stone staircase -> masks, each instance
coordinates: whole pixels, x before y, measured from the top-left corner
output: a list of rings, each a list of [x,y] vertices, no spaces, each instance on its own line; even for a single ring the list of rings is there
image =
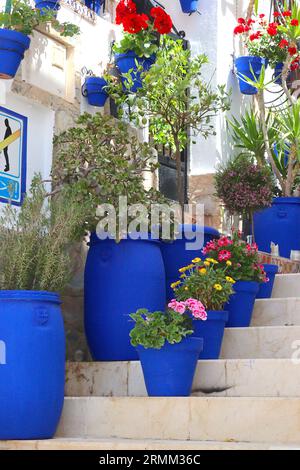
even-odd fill
[[[251,328],[226,329],[221,358],[216,361],[199,361],[194,381],[192,395],[188,398],[147,397],[140,364],[136,362],[88,363],[68,363],[67,368],[66,396],[62,419],[55,439],[46,441],[0,441],[0,449],[41,449],[156,450],[274,449],[300,448],[300,274],[276,275],[272,299],[256,301]]]

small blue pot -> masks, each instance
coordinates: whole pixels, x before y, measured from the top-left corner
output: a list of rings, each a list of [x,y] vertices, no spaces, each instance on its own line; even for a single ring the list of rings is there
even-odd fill
[[[108,95],[104,88],[108,84],[104,78],[96,77],[87,77],[83,87],[84,93],[87,97],[88,103],[93,106],[102,107],[104,106],[107,99]]]
[[[98,15],[100,15],[101,7],[104,2],[104,0],[84,0],[85,5],[93,11]]]
[[[197,337],[202,337],[204,341],[204,345],[203,350],[199,355],[199,359],[218,359],[220,355],[224,332],[225,326],[228,319],[228,311],[207,311],[207,321],[197,320],[193,320],[194,336]]]
[[[282,63],[277,63],[275,67],[274,74],[273,79],[274,77],[274,83],[279,84],[277,85],[282,85],[282,78],[281,76],[284,64],[281,62]]]
[[[156,59],[155,54],[148,58],[142,57],[137,56],[133,51],[129,51],[123,54],[115,54],[115,60],[116,64],[121,74],[128,73],[131,69],[131,74],[133,81],[133,85],[129,91],[135,92],[142,87],[142,82],[141,73],[137,72],[137,64],[143,66],[144,72],[148,71],[154,63]],[[125,85],[127,83],[127,79],[122,76],[121,79],[123,86],[124,91],[128,91]]]
[[[188,14],[196,12],[198,7],[198,0],[180,0],[181,8],[183,13],[188,13]]]
[[[30,44],[30,37],[21,33],[16,31],[4,29],[0,28],[0,78],[5,79],[10,79],[14,77],[19,67],[22,60],[23,60],[25,51],[29,48]]]
[[[143,371],[146,388],[149,396],[189,396],[191,392],[192,384],[196,368],[199,355],[203,347],[203,338],[188,337],[179,343],[171,345],[167,343],[160,349],[146,349],[140,345],[136,349],[140,359]]]
[[[275,279],[275,276],[278,272],[278,267],[277,265],[269,264],[263,264],[266,274],[268,279],[269,277],[269,281],[265,283],[261,283],[259,286],[259,290],[257,294],[256,298],[260,299],[265,298],[270,298],[272,294],[273,287]]]
[[[229,313],[229,318],[226,327],[234,328],[235,327],[247,327],[250,325],[254,306],[255,299],[259,289],[259,283],[252,281],[238,281],[234,284],[233,288],[235,292],[230,298],[229,302],[227,303],[226,308]]]
[[[60,8],[61,8],[59,0],[44,0],[46,1],[35,0],[35,5],[37,9],[41,10],[41,12],[42,16],[44,13],[42,10],[44,9],[49,10],[53,10],[53,11],[55,14],[55,16]]]
[[[263,66],[267,67],[267,61],[265,58],[253,56],[243,56],[236,59],[235,62],[239,84],[240,90],[242,94],[249,95],[253,95],[257,93],[257,88],[251,85],[246,82],[244,76],[248,77],[249,79],[254,80],[254,77],[258,80],[260,76]],[[251,66],[253,70],[252,74]],[[255,74],[253,78],[253,73]]]

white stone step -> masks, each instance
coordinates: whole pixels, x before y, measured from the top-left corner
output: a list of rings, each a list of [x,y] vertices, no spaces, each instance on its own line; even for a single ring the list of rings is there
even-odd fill
[[[289,359],[229,359],[231,360],[199,361],[196,372],[192,390],[192,396],[212,396],[235,397],[241,396],[262,397],[300,397],[300,380],[294,378],[300,377],[300,362],[295,364]],[[140,362],[113,362],[67,363],[66,396],[119,396],[147,396]]]
[[[150,398],[140,397],[78,397],[74,398],[68,397],[65,401],[62,417],[56,437],[74,438],[129,439],[179,440],[227,442],[231,441],[242,442],[300,444],[300,398],[222,398],[218,397],[210,398],[192,397],[186,398],[154,397]]]
[[[289,298],[283,298],[261,299],[256,300],[254,308],[251,326],[287,326],[300,325],[300,297],[291,297]]]
[[[300,296],[300,272],[295,274],[279,274],[275,276],[275,280],[272,295],[273,298],[290,297],[295,297]]]
[[[13,441],[0,441],[0,450],[96,450],[100,451],[115,450],[275,450],[279,447],[282,449],[300,449],[300,442],[298,446],[294,445],[288,446],[284,444],[237,442],[221,442],[181,440],[153,440],[149,439],[145,440],[139,439],[135,440],[131,439],[103,439],[56,438],[49,440]]]
[[[294,358],[299,360],[300,356],[300,326],[265,326],[261,327],[237,328],[231,328],[225,329],[223,344],[221,352],[221,358],[226,359],[237,359],[276,358]]]

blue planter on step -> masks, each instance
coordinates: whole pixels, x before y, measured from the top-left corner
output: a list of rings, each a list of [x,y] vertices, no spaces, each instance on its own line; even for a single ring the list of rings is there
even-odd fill
[[[196,12],[198,7],[198,0],[180,0],[181,8],[183,12],[184,13],[188,13],[188,14]]]
[[[266,275],[269,280],[268,282],[259,284],[259,290],[257,296],[255,297],[259,299],[266,298],[270,298],[272,294],[273,287],[275,279],[275,276],[278,272],[278,267],[277,265],[269,264],[263,264]]]
[[[64,398],[65,366],[65,342],[64,329],[59,296],[54,293],[34,291],[0,291],[0,440],[25,439],[48,439],[54,436],[61,415]]]
[[[260,76],[263,66],[267,67],[267,60],[261,57],[251,56],[243,56],[236,59],[235,62],[239,84],[240,90],[242,94],[248,95],[252,95],[257,93],[257,88],[249,84],[245,80],[245,76],[252,80],[256,79],[258,80]]]
[[[104,88],[108,85],[104,78],[96,77],[87,77],[83,87],[84,93],[87,97],[88,103],[93,106],[102,107],[104,106],[107,99],[108,95]]]
[[[35,5],[37,9],[41,10],[41,14],[43,14],[43,9],[50,10],[52,10],[56,16],[57,13],[60,8],[60,1],[58,0],[45,0],[41,1],[39,0],[35,0]]]
[[[270,246],[272,241],[279,246],[279,255],[286,258],[290,258],[291,250],[300,250],[300,197],[279,197],[273,199],[272,206],[254,214],[254,226],[255,240],[258,246],[259,250],[270,253],[271,249]]]
[[[259,283],[252,281],[237,281],[233,286],[235,293],[231,297],[225,308],[229,313],[229,317],[226,326],[231,328],[238,327],[247,327],[250,325],[255,301],[255,299],[259,289]]]
[[[142,81],[141,72],[137,71],[137,63],[143,67],[144,72],[148,71],[155,61],[156,57],[155,55],[148,58],[142,57],[138,57],[133,51],[129,51],[123,54],[115,54],[115,60],[116,64],[121,74],[127,73],[132,69],[131,75],[134,83],[133,84],[129,91],[134,92],[136,92],[138,88],[142,87]],[[128,82],[125,77],[121,77],[122,82],[124,91],[128,91],[127,87],[124,85]]]
[[[204,341],[203,350],[200,354],[199,359],[218,359],[220,355],[224,332],[225,326],[228,319],[228,311],[207,311],[207,321],[193,320],[194,336],[197,337],[202,337]]]
[[[165,290],[165,273],[160,248],[158,241],[125,239],[117,243],[112,239],[99,240],[96,233],[92,234],[85,270],[85,329],[88,342],[94,360],[101,361],[125,361],[138,359],[136,351],[131,345],[129,333],[134,324],[130,321],[129,315],[140,308],[146,308],[152,311],[164,311],[166,303]]]
[[[216,229],[209,227],[202,227],[190,224],[184,224],[179,227],[179,234],[177,239],[170,242],[166,241],[161,243],[161,248],[166,274],[166,283],[167,301],[171,300],[174,296],[174,291],[170,288],[171,283],[177,281],[179,277],[178,269],[189,264],[190,264],[193,258],[197,257],[204,258],[204,256],[201,251],[204,245],[210,240],[221,237],[219,233]],[[202,241],[201,246],[194,250],[192,246],[187,248],[186,244],[189,243],[192,245],[194,240],[196,240],[196,232],[198,237],[202,237]]]
[[[23,60],[25,51],[29,48],[30,42],[30,37],[21,33],[16,31],[4,29],[0,29],[0,79],[10,79],[14,77],[19,67],[22,60]]]
[[[167,343],[160,349],[146,349],[140,345],[136,349],[140,359],[143,371],[146,388],[149,396],[189,396],[191,392],[192,384],[199,356],[203,346],[203,338],[187,337],[181,342],[174,345]]]

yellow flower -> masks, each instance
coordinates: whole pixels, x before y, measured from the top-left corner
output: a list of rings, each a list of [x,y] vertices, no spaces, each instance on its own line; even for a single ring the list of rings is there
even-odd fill
[[[226,263],[227,266],[232,266],[232,262],[229,260],[227,260]]]
[[[221,285],[219,284],[214,284],[214,288],[219,291],[221,291],[223,289]]]
[[[183,275],[180,275],[181,280],[182,279],[187,277],[186,274],[181,274]]]
[[[193,266],[195,265],[191,264],[186,267],[187,269],[191,269],[195,267]]]
[[[194,258],[192,261],[193,263],[197,263],[201,261],[202,260],[198,257]]]
[[[187,267],[183,267],[179,269],[180,274],[181,273],[184,273],[188,268]]]
[[[199,269],[200,274],[204,274],[203,275],[207,273],[207,272],[206,268],[203,268]]]
[[[208,265],[209,267],[211,263],[207,260],[206,261],[205,260],[203,264],[208,267]]]
[[[185,287],[184,290],[187,291],[188,289],[188,287]]]
[[[212,258],[207,258],[206,260],[213,264],[218,264],[218,261]]]
[[[175,289],[180,283],[180,281],[177,281],[173,283],[169,286],[173,289]]]
[[[236,282],[232,277],[228,276],[226,276],[226,280],[231,283],[234,284]]]

